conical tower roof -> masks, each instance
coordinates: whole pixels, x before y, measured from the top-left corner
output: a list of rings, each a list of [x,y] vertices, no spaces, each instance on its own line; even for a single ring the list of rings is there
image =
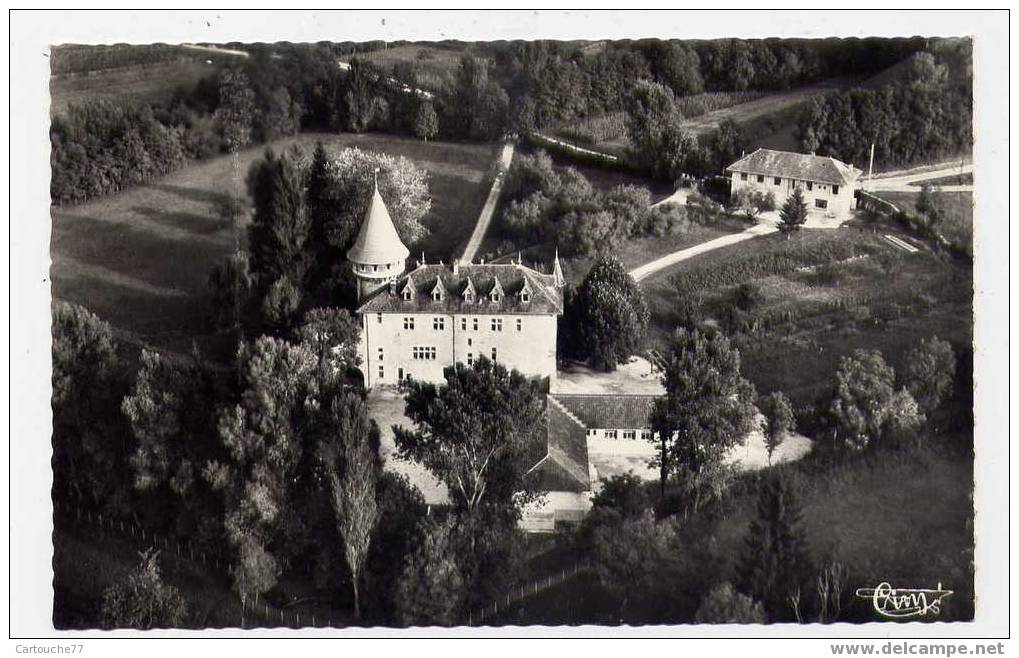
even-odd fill
[[[400,239],[386,206],[380,194],[376,182],[370,204],[354,245],[347,253],[348,260],[361,264],[384,264],[404,261],[410,252]]]

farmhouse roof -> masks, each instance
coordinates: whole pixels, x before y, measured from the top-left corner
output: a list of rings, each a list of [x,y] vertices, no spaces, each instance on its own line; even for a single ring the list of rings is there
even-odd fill
[[[581,492],[590,490],[590,484],[586,438],[586,428],[568,413],[562,406],[549,395],[546,407],[547,441],[539,447],[534,456],[535,463],[525,475],[524,482],[532,490]]]
[[[366,298],[358,309],[359,313],[375,312],[414,313],[498,314],[537,315],[563,313],[562,289],[556,287],[554,275],[541,273],[521,264],[460,264],[454,269],[442,264],[422,264],[399,279],[391,286],[384,286]],[[443,289],[457,293],[445,295],[438,301],[418,291],[432,291],[440,281]],[[396,291],[402,291],[409,282],[415,292],[408,301]],[[528,302],[524,302],[518,294],[526,285],[532,292]],[[464,291],[469,285],[477,292],[472,296],[464,296]],[[496,288],[502,291],[496,302],[490,294]]]
[[[409,250],[401,241],[384,201],[381,196],[376,182],[372,197],[364,220],[361,226],[355,243],[347,253],[348,260],[360,264],[385,264],[403,261],[409,256]]]
[[[650,419],[655,401],[661,396],[653,395],[570,394],[555,394],[555,398],[561,405],[589,428],[596,429],[651,429]]]
[[[838,185],[850,185],[858,179],[862,172],[832,157],[773,150],[760,148],[727,167],[727,171],[756,174]]]

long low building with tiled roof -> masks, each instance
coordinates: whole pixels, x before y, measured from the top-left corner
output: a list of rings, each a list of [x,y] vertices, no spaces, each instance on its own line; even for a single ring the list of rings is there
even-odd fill
[[[802,193],[810,211],[819,212],[838,217],[847,217],[854,204],[854,193],[861,175],[859,170],[832,157],[798,153],[759,148],[725,168],[731,176],[731,193],[735,195],[743,191],[773,193],[779,206],[798,188]]]

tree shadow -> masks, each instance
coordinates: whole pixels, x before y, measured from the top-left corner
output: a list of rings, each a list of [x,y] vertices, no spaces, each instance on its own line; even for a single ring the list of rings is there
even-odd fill
[[[228,192],[216,191],[193,187],[188,187],[163,183],[158,183],[148,186],[154,189],[174,194],[191,201],[208,204],[209,205],[226,200],[231,197]],[[246,190],[240,195],[246,199]]]
[[[211,236],[230,228],[217,217],[185,212],[178,212],[146,206],[134,206],[131,210],[161,224],[200,235]]]

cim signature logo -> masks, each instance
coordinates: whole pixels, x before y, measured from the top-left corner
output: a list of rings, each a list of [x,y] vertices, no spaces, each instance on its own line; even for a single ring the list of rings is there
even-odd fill
[[[893,588],[888,582],[882,582],[875,588],[860,588],[856,590],[856,596],[871,601],[874,609],[881,616],[892,619],[910,619],[939,614],[941,610],[941,600],[954,592],[943,589],[940,582],[937,589],[921,589]]]

